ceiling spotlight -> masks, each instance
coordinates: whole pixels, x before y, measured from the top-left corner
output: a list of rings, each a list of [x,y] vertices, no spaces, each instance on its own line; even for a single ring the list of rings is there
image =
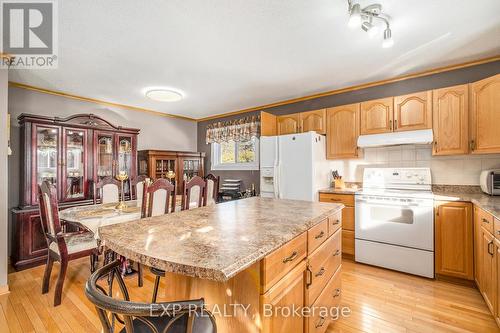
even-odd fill
[[[370,21],[368,21],[363,22],[361,26],[364,31],[367,32],[370,38],[374,37],[378,32],[378,27],[371,22],[372,21],[370,17]]]
[[[394,45],[394,41],[392,37],[392,32],[390,28],[386,28],[384,31],[384,38],[382,46],[384,48],[389,48],[393,46]]]
[[[174,102],[182,100],[184,96],[179,92],[173,90],[167,89],[152,89],[150,90],[149,90],[145,93],[146,97],[147,97],[155,101],[166,102]]]
[[[350,15],[349,19],[348,24],[349,27],[354,28],[360,25],[361,23],[361,9],[359,4],[352,4],[354,5],[350,6]]]

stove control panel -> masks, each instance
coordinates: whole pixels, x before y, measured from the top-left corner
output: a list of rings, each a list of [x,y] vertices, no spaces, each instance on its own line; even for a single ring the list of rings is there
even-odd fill
[[[410,189],[423,187],[427,187],[431,185],[431,175],[430,168],[365,168],[363,176],[363,187],[390,188]]]

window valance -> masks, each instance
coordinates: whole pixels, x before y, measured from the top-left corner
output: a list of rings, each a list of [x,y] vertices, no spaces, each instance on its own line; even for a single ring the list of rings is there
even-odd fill
[[[213,123],[207,126],[206,137],[206,142],[207,144],[216,142],[217,143],[232,141],[239,142],[247,141],[259,135],[260,116],[253,116],[251,117],[247,117],[236,120],[230,121]]]

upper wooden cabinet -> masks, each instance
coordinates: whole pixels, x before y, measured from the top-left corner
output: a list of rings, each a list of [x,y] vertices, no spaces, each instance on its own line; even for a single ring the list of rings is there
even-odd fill
[[[432,91],[425,91],[416,93],[394,97],[394,131],[402,131],[426,129],[432,128]]]
[[[319,134],[326,134],[326,109],[321,109],[305,112],[300,113],[300,132],[316,131]]]
[[[470,104],[470,115],[471,145],[472,153],[500,153],[500,133],[499,129],[500,119],[500,74],[492,77],[470,84],[471,103]]]
[[[261,136],[273,136],[277,135],[277,118],[275,115],[265,112],[261,111],[260,113],[261,121]]]
[[[468,139],[468,84],[433,90],[433,132],[434,136],[433,151],[433,155],[442,155],[467,154],[469,150]]]
[[[327,159],[346,158],[353,158],[358,156],[357,140],[359,136],[359,121],[360,105],[359,103],[353,104],[335,107],[327,109]]]
[[[363,135],[391,132],[393,128],[393,97],[374,100],[361,103],[360,112],[360,134]]]
[[[296,114],[292,114],[280,116],[277,117],[277,135],[281,135],[298,133],[300,130],[299,131],[300,125],[300,113],[294,113]]]
[[[473,231],[472,204],[467,202],[443,202],[437,204],[436,210],[435,229],[435,267],[436,274],[456,277],[470,280],[474,280],[473,251]]]

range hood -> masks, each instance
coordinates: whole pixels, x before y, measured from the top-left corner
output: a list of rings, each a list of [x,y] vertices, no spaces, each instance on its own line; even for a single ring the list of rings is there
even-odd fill
[[[360,148],[378,147],[387,146],[397,145],[414,144],[429,144],[433,142],[433,134],[432,129],[422,130],[408,131],[387,133],[381,134],[363,135],[359,136],[357,144]]]

